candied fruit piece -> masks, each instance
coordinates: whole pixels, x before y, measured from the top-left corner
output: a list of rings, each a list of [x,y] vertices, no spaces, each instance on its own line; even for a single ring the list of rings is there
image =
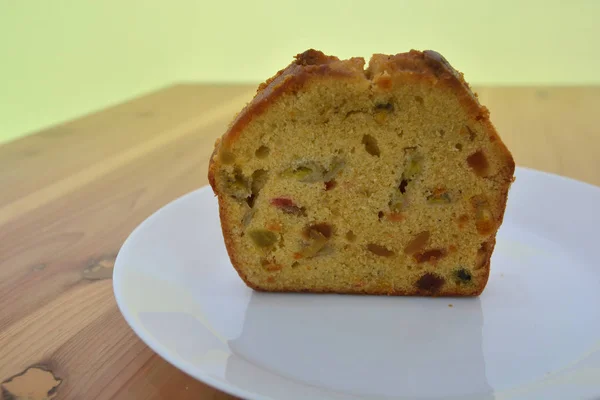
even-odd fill
[[[487,263],[490,256],[490,252],[492,247],[490,243],[488,242],[483,242],[477,252],[476,258],[475,269],[479,269],[485,266],[486,262]]]
[[[277,242],[278,238],[277,234],[266,229],[256,229],[248,232],[249,235],[253,243],[260,248],[264,248],[269,247],[273,245]]]
[[[469,220],[468,215],[464,214],[460,216],[459,217],[457,221],[460,230],[464,229],[468,221]]]
[[[333,229],[331,225],[327,223],[323,222],[311,225],[306,228],[304,233],[305,237],[311,237],[313,232],[317,232],[323,236],[324,237],[328,239],[332,236]]]
[[[367,250],[376,255],[384,257],[391,257],[395,255],[394,251],[390,250],[383,246],[371,243],[367,245]]]
[[[329,181],[331,180],[341,172],[345,166],[345,162],[342,160],[338,159],[334,159],[334,160],[329,167],[327,171],[324,172],[323,179],[325,181]]]
[[[363,135],[362,142],[365,146],[365,150],[371,155],[379,157],[380,155],[380,150],[377,141],[373,136],[369,135]]]
[[[439,189],[435,189],[431,195],[427,196],[427,203],[430,204],[437,205],[450,204],[451,202],[451,198],[449,193],[443,188],[437,188]]]
[[[279,209],[285,213],[294,215],[299,216],[306,216],[306,210],[304,207],[300,207],[294,203],[291,199],[287,198],[280,197],[271,199],[270,204],[274,206]]]
[[[290,178],[294,178],[302,181],[306,179],[310,178],[314,171],[310,168],[305,166],[298,166],[300,167],[286,169],[282,174],[285,177]]]
[[[326,247],[330,238],[331,238],[333,231],[332,226],[327,223],[318,223],[308,226],[303,232],[303,237],[309,241],[307,245],[300,250],[299,254],[303,257],[309,258],[318,255],[330,254],[333,250],[331,247]]]
[[[381,103],[376,105],[373,112],[373,117],[376,122],[380,124],[384,124],[387,119],[390,113],[391,114],[394,110],[394,106],[392,103],[388,102],[389,103]]]
[[[475,222],[478,233],[482,235],[486,235],[492,233],[495,228],[495,220],[486,198],[480,195],[471,197],[471,203],[475,211]]]
[[[418,234],[406,245],[404,249],[404,253],[408,255],[414,254],[424,248],[428,242],[430,237],[430,231],[423,231]]]
[[[405,168],[402,175],[402,179],[409,181],[412,180],[420,174],[422,170],[422,165],[423,157],[419,154],[415,148],[406,148],[405,152],[408,156]]]
[[[413,256],[417,263],[425,263],[423,262],[435,263],[446,255],[446,251],[443,249],[430,249],[419,253],[415,253]]]
[[[357,237],[351,230],[347,232],[345,237],[349,242],[353,242],[356,241]]]
[[[394,222],[401,222],[405,220],[405,216],[403,213],[399,212],[392,212],[387,214],[387,219]]]
[[[483,151],[479,150],[472,154],[467,157],[467,163],[473,170],[477,175],[482,177],[487,175],[489,168],[489,163]]]
[[[402,191],[399,189],[392,192],[392,194],[391,199],[389,203],[390,210],[394,212],[398,213],[402,211],[404,207],[404,202],[405,200]]]
[[[328,180],[330,181],[325,182],[325,190],[328,191],[334,189],[337,185],[337,183],[335,179]]]
[[[224,185],[225,185],[224,191],[235,198],[239,200],[243,200],[250,196],[251,192],[250,183],[248,179],[244,177],[239,169],[236,169],[233,174],[225,173]]]

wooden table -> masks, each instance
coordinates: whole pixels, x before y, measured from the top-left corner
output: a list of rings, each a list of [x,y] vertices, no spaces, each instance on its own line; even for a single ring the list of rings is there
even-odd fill
[[[0,147],[0,379],[3,398],[120,399],[227,399],[231,397],[192,379],[165,362],[137,338],[120,315],[113,297],[111,277],[115,257],[121,245],[133,228],[164,204],[207,183],[207,164],[215,138],[222,133],[232,117],[254,93],[254,86],[190,85],[173,86],[97,113],[54,127]],[[600,129],[597,121],[600,110],[600,87],[581,88],[479,88],[480,100],[490,108],[493,121],[520,165],[553,172],[600,185]]]

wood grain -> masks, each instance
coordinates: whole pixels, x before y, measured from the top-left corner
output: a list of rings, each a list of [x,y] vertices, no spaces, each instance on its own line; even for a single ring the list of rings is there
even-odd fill
[[[206,184],[207,164],[214,142],[234,115],[254,93],[255,86],[191,85],[174,86],[88,116],[46,130],[0,147],[0,356],[0,378],[3,398],[118,399],[230,399],[234,398],[190,378],[165,362],[145,346],[133,333],[119,314],[112,294],[111,275],[116,254],[131,230],[157,209],[177,197]],[[600,133],[594,117],[600,105],[600,88],[486,88],[478,88],[481,101],[491,110],[492,120],[514,155],[518,165],[545,170],[600,185]]]

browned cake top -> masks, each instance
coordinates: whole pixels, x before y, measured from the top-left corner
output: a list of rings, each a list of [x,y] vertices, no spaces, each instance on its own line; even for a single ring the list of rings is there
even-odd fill
[[[394,55],[374,54],[371,58],[367,69],[364,69],[365,61],[362,57],[354,57],[347,60],[341,60],[334,56],[328,56],[319,50],[310,49],[297,55],[293,62],[260,85],[254,98],[234,119],[225,134],[216,141],[214,155],[220,146],[226,146],[235,141],[246,125],[256,116],[261,115],[281,94],[297,92],[307,81],[318,76],[339,77],[352,77],[369,80],[380,89],[384,90],[390,88],[395,75],[403,71],[403,80],[407,79],[407,72],[413,80],[428,80],[436,84],[454,88],[456,95],[468,111],[474,115],[474,119],[487,125],[491,136],[498,138],[496,131],[490,122],[488,109],[481,105],[461,73],[454,69],[442,55],[432,50],[420,51],[414,50]],[[212,156],[208,176],[210,185],[215,189],[213,162]],[[500,146],[505,145],[499,140]]]

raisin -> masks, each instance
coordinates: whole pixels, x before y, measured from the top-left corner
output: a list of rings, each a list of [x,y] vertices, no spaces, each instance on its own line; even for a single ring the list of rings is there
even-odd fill
[[[380,103],[375,106],[375,110],[380,111],[394,112],[394,105],[390,102],[386,103]]]
[[[325,190],[327,191],[331,190],[337,186],[337,182],[333,179],[326,182],[325,183]]]
[[[471,282],[472,278],[472,274],[469,270],[464,268],[461,268],[456,271],[455,272],[455,276],[460,283],[467,283]]]
[[[408,180],[404,179],[402,179],[399,186],[399,190],[401,194],[405,194],[406,193],[406,189],[408,185]]]
[[[421,276],[416,283],[417,288],[426,291],[431,292],[435,292],[439,290],[443,286],[445,282],[444,278],[436,274],[428,272]]]

